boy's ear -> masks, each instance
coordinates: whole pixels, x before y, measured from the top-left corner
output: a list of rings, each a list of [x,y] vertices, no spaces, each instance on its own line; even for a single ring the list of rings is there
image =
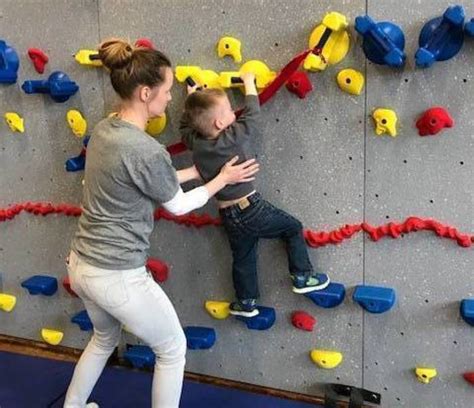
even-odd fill
[[[224,123],[219,119],[215,119],[214,121],[214,125],[219,131],[223,129],[224,127]]]

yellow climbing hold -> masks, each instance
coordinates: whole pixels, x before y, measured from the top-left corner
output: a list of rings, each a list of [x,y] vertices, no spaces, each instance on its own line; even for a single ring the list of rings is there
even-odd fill
[[[6,312],[11,312],[15,306],[16,304],[16,298],[15,296],[3,293],[0,293],[0,309]]]
[[[97,50],[93,50],[81,49],[74,56],[75,60],[80,64],[83,65],[96,67],[100,67],[103,65],[101,60],[99,58],[99,54]]]
[[[41,333],[43,340],[49,344],[54,345],[58,345],[62,340],[64,335],[62,332],[55,330],[43,328],[41,332]]]
[[[430,367],[416,367],[415,372],[416,375],[418,380],[423,383],[426,384],[430,383],[433,378],[437,376],[437,372],[436,368]]]
[[[24,133],[24,120],[18,113],[14,112],[8,112],[3,115],[7,124],[12,131],[17,132]]]
[[[165,112],[162,116],[157,116],[159,117],[152,118],[147,121],[146,132],[152,136],[155,137],[157,136],[163,131],[166,126],[167,121]]]
[[[82,137],[86,134],[87,128],[87,122],[81,113],[78,110],[72,109],[68,111],[66,116],[67,122],[72,131],[74,135],[78,137]]]
[[[198,85],[204,87],[202,88],[217,89],[221,89],[221,87],[219,81],[219,75],[215,72],[211,70],[200,70],[196,76],[196,81]]]
[[[241,43],[238,39],[231,37],[225,36],[227,37],[222,37],[219,41],[217,45],[217,50],[219,58],[222,58],[226,56],[231,56],[236,63],[240,63],[242,61],[241,50]]]
[[[256,81],[256,88],[262,89],[269,85],[276,77],[276,73],[270,70],[270,69],[264,62],[257,60],[252,60],[243,64],[238,72],[221,72],[219,76],[219,83],[222,88],[238,87],[242,87],[243,83],[240,77],[242,73],[250,72],[254,74]],[[237,78],[237,81],[232,79]]]
[[[364,86],[364,75],[360,72],[354,69],[349,68],[341,70],[338,74],[336,78],[339,88],[343,91],[353,95],[360,95]]]
[[[375,131],[377,135],[381,135],[387,133],[394,138],[397,134],[396,126],[397,122],[397,117],[396,113],[392,110],[383,108],[379,108],[373,112],[372,116],[375,122],[376,128],[375,126]]]
[[[350,46],[350,39],[346,29],[349,24],[345,16],[337,12],[329,12],[323,19],[322,24],[318,25],[313,31],[310,36],[309,43],[309,48],[320,47],[320,55],[310,53],[306,58],[303,65],[306,70],[317,71],[322,71],[329,65],[333,65],[339,63],[346,55]]]
[[[229,302],[219,301],[206,301],[205,303],[205,307],[207,311],[211,316],[212,317],[216,319],[226,319],[229,315],[229,308],[230,304]]]
[[[336,367],[342,362],[343,358],[342,353],[335,351],[316,349],[310,351],[310,356],[313,362],[319,366],[319,367],[327,369],[331,369]]]
[[[202,69],[198,66],[177,66],[175,70],[175,75],[176,79],[180,82],[183,82],[189,77],[196,81],[197,76],[201,70]]]

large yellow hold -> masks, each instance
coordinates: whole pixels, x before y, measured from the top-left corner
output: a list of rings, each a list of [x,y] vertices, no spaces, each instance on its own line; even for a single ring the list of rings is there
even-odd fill
[[[205,303],[205,307],[207,311],[211,316],[212,317],[216,319],[226,319],[229,315],[229,308],[230,304],[229,302],[219,301],[206,301]]]
[[[310,351],[310,356],[313,362],[321,368],[327,369],[331,369],[336,367],[342,362],[343,358],[342,353],[336,351],[316,349]]]
[[[155,137],[162,133],[166,126],[167,121],[166,117],[166,113],[162,115],[154,118],[148,119],[145,131],[152,136]]]
[[[320,55],[310,53],[306,58],[303,65],[306,70],[315,71],[322,71],[329,65],[333,65],[338,63],[344,59],[350,47],[350,38],[347,32],[348,21],[345,16],[337,12],[329,12],[323,19],[322,24],[318,25],[313,31],[310,36],[309,43],[309,48],[313,49],[318,45],[320,48]]]
[[[75,59],[79,64],[88,66],[97,67],[101,67],[103,66],[102,62],[99,57],[99,54],[97,50],[92,50],[80,49],[74,56]]]

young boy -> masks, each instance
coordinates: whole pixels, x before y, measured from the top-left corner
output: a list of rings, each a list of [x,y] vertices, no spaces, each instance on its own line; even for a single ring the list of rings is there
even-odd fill
[[[251,317],[257,315],[256,300],[259,296],[257,273],[257,245],[259,238],[281,238],[286,242],[288,255],[289,269],[293,282],[293,292],[302,294],[326,288],[330,282],[327,275],[313,272],[302,230],[302,225],[300,221],[264,200],[256,190],[252,182],[229,185],[216,194],[221,218],[229,240],[233,256],[233,281],[237,300],[230,305],[230,314]],[[225,91],[210,89],[196,91],[196,87],[188,87],[188,96],[185,102],[185,109],[180,125],[182,140],[193,153],[193,161],[204,182],[213,178],[227,161],[237,155],[240,163],[255,156],[252,147],[252,143],[259,130],[258,120],[260,109],[254,75],[249,73],[240,75],[245,87],[246,106],[237,120]]]

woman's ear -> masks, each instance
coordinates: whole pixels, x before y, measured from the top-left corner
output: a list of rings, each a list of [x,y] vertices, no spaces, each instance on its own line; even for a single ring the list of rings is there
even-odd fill
[[[142,102],[147,102],[151,94],[151,89],[147,86],[141,86],[139,90],[139,97]]]

